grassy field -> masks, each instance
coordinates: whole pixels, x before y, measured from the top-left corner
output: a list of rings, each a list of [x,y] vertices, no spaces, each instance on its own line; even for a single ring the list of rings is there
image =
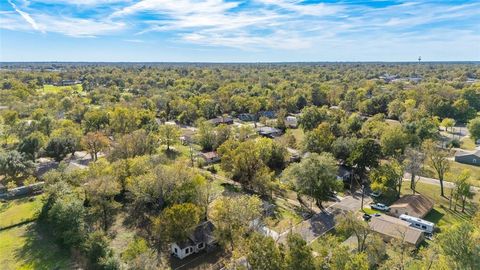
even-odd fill
[[[41,208],[42,204],[42,196],[37,196],[35,197],[25,198],[8,201],[5,203],[0,203],[0,228],[17,224],[24,221],[34,219],[37,215]]]
[[[37,231],[34,223],[19,226],[9,229],[0,231],[0,268],[7,270],[20,269],[24,270],[35,269],[47,270],[54,269],[71,269],[70,261],[68,251],[60,249],[52,240]]]
[[[478,166],[469,165],[451,161],[450,164],[450,170],[449,170],[447,175],[446,176],[446,180],[449,181],[454,181],[454,179],[447,179],[453,177],[451,176],[456,176],[461,174],[463,170],[465,170],[469,171],[471,177],[470,178],[470,184],[480,187],[480,167]],[[427,162],[425,162],[424,169],[422,175],[423,176],[433,178],[438,178],[437,175],[433,169],[428,166]]]
[[[468,205],[464,214],[461,211],[460,201],[457,206],[457,211],[453,210],[454,207],[452,202],[452,209],[449,209],[449,199],[440,196],[440,186],[423,183],[418,183],[416,188],[417,192],[426,196],[427,196],[435,201],[434,209],[423,219],[425,219],[435,223],[438,227],[442,228],[447,227],[457,222],[466,221],[474,214],[476,209],[478,209],[478,203]],[[405,182],[402,188],[402,194],[412,194],[410,187],[409,182]],[[472,201],[474,202],[478,202],[480,198],[480,194],[476,194]],[[448,198],[450,195],[450,189],[445,188],[445,194]]]
[[[77,92],[78,93],[83,91],[82,85],[80,84],[75,84],[77,85],[67,86],[62,86],[48,85],[44,85],[42,89],[40,90],[44,93],[59,93],[65,91],[73,92]]]
[[[470,137],[463,137],[461,141],[461,148],[467,150],[475,150],[476,145]]]

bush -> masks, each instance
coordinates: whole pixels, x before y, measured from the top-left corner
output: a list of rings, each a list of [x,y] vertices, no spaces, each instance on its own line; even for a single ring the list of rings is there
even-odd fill
[[[451,148],[449,147],[459,148],[461,144],[459,140],[458,139],[455,139],[451,140],[449,143],[448,141],[447,147],[448,147]]]

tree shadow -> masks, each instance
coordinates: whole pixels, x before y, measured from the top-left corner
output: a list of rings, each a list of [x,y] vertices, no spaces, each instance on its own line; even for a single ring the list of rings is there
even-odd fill
[[[23,237],[25,237],[25,245],[14,254],[17,261],[22,261],[33,269],[68,269],[70,262],[70,255],[67,250],[59,248],[55,243],[46,233],[42,233],[40,227],[35,224],[29,224],[31,225],[26,225]]]
[[[423,218],[426,220],[432,222],[436,224],[443,218],[444,214],[440,212],[435,209],[433,209]]]

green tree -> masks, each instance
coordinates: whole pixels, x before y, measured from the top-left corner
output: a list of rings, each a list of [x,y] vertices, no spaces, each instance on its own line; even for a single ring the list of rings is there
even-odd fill
[[[456,122],[455,121],[454,119],[450,118],[444,118],[441,123],[440,125],[444,127],[446,132],[447,130],[448,132],[448,128],[451,128],[452,129],[451,132],[453,132],[453,126],[454,127]]]
[[[370,171],[370,178],[372,182],[371,185],[371,189],[375,191],[379,191],[387,197],[393,198],[395,199],[400,197],[402,183],[403,181],[403,166],[394,160],[387,163],[383,164],[376,168]]]
[[[247,261],[252,268],[252,269],[265,270],[279,270],[283,269],[283,259],[280,251],[275,242],[272,238],[267,236],[263,236],[255,232],[248,241],[248,248]]]
[[[365,251],[367,248],[367,238],[371,235],[372,231],[370,229],[369,225],[364,221],[358,218],[353,212],[349,212],[344,215],[337,218],[336,223],[337,223],[336,228],[340,234],[345,235],[343,236],[348,237],[353,234],[357,241],[357,246],[356,250],[360,253]]]
[[[70,138],[59,137],[55,137],[50,140],[45,148],[45,151],[46,155],[53,158],[58,162],[62,160],[70,153],[74,152],[76,147],[76,144],[74,140]]]
[[[381,150],[380,145],[372,139],[359,139],[352,152],[350,156],[347,160],[347,162],[352,168],[353,166],[355,174],[361,179],[365,176],[368,168],[372,169],[378,166],[379,158],[380,158]]]
[[[120,193],[120,187],[111,174],[107,174],[107,172],[111,172],[110,168],[100,174],[94,173],[90,176],[92,179],[86,183],[85,188],[87,192],[88,201],[91,205],[90,212],[101,224],[101,228],[106,232],[114,221],[114,217],[118,209],[121,205],[114,200],[114,196]],[[95,164],[95,166],[106,168],[105,164]]]
[[[261,201],[257,196],[239,195],[241,196],[229,197],[221,197],[212,202],[211,208],[208,215],[215,226],[216,239],[224,246],[229,246],[231,251],[233,251],[238,240],[247,232],[252,229],[251,225],[254,220],[258,220],[261,216]]]
[[[445,175],[450,168],[450,162],[448,159],[450,155],[449,152],[442,149],[440,149],[436,146],[435,142],[429,139],[424,142],[422,146],[423,149],[426,154],[427,159],[430,166],[436,171],[438,178],[440,182],[441,192],[441,196],[444,197],[444,187],[443,183]]]
[[[309,131],[305,134],[304,143],[304,147],[306,151],[318,153],[325,152],[329,152],[335,139],[335,137],[331,130],[330,124],[324,122],[314,129]]]
[[[458,198],[461,202],[462,208],[462,212],[464,212],[465,211],[465,207],[467,200],[472,198],[474,194],[471,190],[471,186],[468,181],[470,177],[470,172],[466,169],[464,170],[463,170],[461,174],[457,176],[454,182],[455,187],[454,188],[454,195],[456,199],[455,204],[455,209],[456,211],[457,201]]]
[[[331,196],[332,192],[340,188],[340,184],[336,179],[338,169],[335,158],[329,153],[325,153],[319,154],[313,153],[305,158],[299,163],[293,164],[286,169],[284,177],[293,181],[295,188],[299,194],[309,196],[315,199],[317,206],[323,210],[322,202],[327,200]]]
[[[99,132],[89,132],[82,138],[81,143],[84,149],[88,150],[87,151],[90,155],[92,160],[97,161],[98,159],[98,153],[105,150],[109,148],[110,142],[109,140],[103,133]]]
[[[163,210],[162,214],[160,216],[153,219],[154,228],[154,232],[162,237],[164,241],[169,242],[182,241],[186,240],[199,224],[201,215],[201,209],[197,206],[191,203],[185,203],[181,204],[176,204]]]
[[[24,177],[28,175],[33,173],[34,167],[34,163],[28,158],[23,154],[15,150],[4,153],[0,152],[0,174],[5,175],[7,179],[15,180],[20,177]]]
[[[160,143],[167,146],[167,151],[170,151],[170,146],[174,145],[174,144],[178,143],[179,139],[181,133],[179,128],[175,125],[165,124],[159,127]]]
[[[314,106],[311,106],[303,108],[302,113],[300,118],[299,116],[299,124],[303,129],[304,131],[311,130],[317,127],[321,122],[325,121],[328,117],[326,108],[321,108]]]
[[[475,227],[470,222],[462,222],[449,227],[437,237],[442,253],[446,255],[450,260],[450,261],[455,267],[455,269],[463,269],[472,270],[480,268],[480,239],[479,234],[475,232]]]
[[[305,240],[298,234],[289,234],[287,237],[287,248],[285,257],[286,269],[289,270],[315,270],[315,265],[314,260],[311,248],[307,244]]]
[[[33,132],[27,137],[22,139],[22,140],[18,146],[18,151],[27,155],[30,159],[35,160],[37,156],[37,154],[40,150],[46,143],[47,142],[47,138],[45,135],[40,132]]]
[[[475,142],[479,140],[480,140],[480,116],[469,121],[468,126],[467,126],[470,133],[470,136],[473,140]]]
[[[199,120],[197,125],[198,129],[197,136],[197,141],[204,151],[210,151],[214,148],[216,141],[215,131],[213,126],[210,122],[206,121]]]
[[[380,137],[380,144],[382,148],[384,155],[389,156],[394,156],[403,154],[406,147],[408,143],[408,137],[407,135],[400,126],[395,126],[385,130]]]

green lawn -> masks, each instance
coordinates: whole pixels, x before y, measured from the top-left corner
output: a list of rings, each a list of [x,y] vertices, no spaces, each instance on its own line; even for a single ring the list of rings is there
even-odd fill
[[[475,209],[478,208],[478,204],[469,204],[464,214],[461,211],[461,206],[459,202],[457,206],[457,211],[453,211],[453,202],[452,205],[452,210],[449,209],[449,203],[450,189],[445,188],[445,192],[446,198],[440,196],[440,187],[436,185],[427,184],[423,183],[418,183],[416,188],[417,192],[426,196],[427,196],[435,201],[434,209],[423,219],[425,219],[435,223],[438,227],[442,228],[447,227],[457,222],[466,221],[475,213]],[[412,194],[409,182],[406,182],[402,187],[402,194]],[[472,201],[474,202],[478,202],[480,198],[480,194],[476,194]]]
[[[446,175],[447,179],[445,180],[450,181],[454,180],[452,179],[448,179],[448,177],[460,175],[464,169],[470,172],[470,184],[474,185],[475,186],[480,186],[480,167],[478,166],[469,165],[451,161],[450,164],[450,168],[448,172],[449,174]],[[427,161],[424,166],[424,170],[423,171],[422,176],[434,178],[438,178],[438,177],[434,170],[428,166]]]
[[[0,268],[7,270],[20,269],[24,270],[31,269],[39,269],[43,270],[58,269],[72,269],[70,261],[70,257],[67,250],[61,249],[50,239],[44,235],[41,235],[36,229],[35,224],[28,224],[1,231],[0,232]]]
[[[305,135],[302,129],[301,128],[298,128],[294,129],[289,129],[292,133],[292,134],[295,138],[297,146],[297,148],[300,148],[301,144],[302,145],[304,138]]]
[[[44,93],[59,93],[64,91],[75,92],[79,93],[83,91],[83,88],[81,84],[75,84],[77,85],[67,86],[61,86],[49,85],[45,85],[44,84],[43,89],[40,90]]]
[[[39,212],[42,206],[42,196],[36,196],[32,197],[19,199],[8,201],[5,203],[0,203],[0,228],[17,224],[23,221],[30,220],[35,218]]]
[[[378,210],[372,209],[368,207],[364,207],[363,212],[370,215],[376,214],[377,213],[381,213],[379,214],[384,213]]]
[[[461,148],[467,150],[475,150],[476,145],[470,137],[464,137],[461,141]]]
[[[286,205],[285,201],[276,199],[276,204],[275,215],[266,219],[265,222],[267,227],[279,233],[285,232],[288,229],[302,221],[302,217],[288,206]]]

